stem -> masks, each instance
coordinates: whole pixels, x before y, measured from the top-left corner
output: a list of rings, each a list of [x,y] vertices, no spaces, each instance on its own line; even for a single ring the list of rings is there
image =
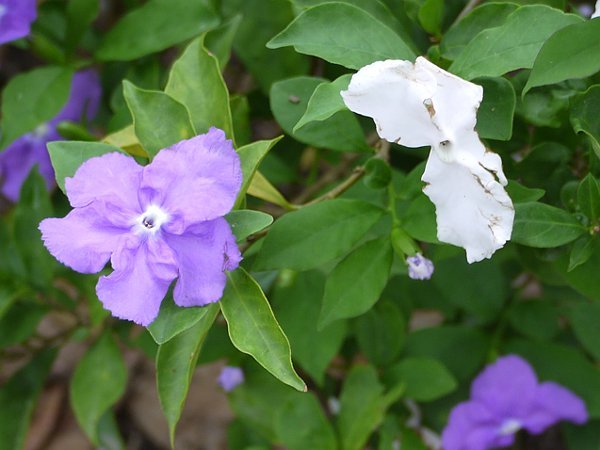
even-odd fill
[[[479,4],[481,0],[469,0],[465,7],[463,9],[456,18],[454,22],[452,23],[456,23],[461,20],[467,15]]]

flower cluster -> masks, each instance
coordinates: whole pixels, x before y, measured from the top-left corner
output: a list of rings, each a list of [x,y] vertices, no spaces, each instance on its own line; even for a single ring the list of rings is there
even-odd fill
[[[538,434],[561,420],[582,424],[588,420],[588,414],[584,402],[572,392],[557,383],[551,382],[538,383],[536,375],[529,363],[515,354],[500,358],[482,371],[471,384],[471,399],[456,406],[452,411],[447,425],[442,434],[443,448],[447,450],[484,450],[512,445],[519,430],[523,429],[533,434]]]
[[[173,294],[175,303],[180,306],[200,306],[220,300],[226,281],[225,271],[235,269],[242,258],[229,225],[223,216],[231,210],[241,185],[242,176],[239,158],[223,131],[212,127],[209,132],[181,142],[160,151],[148,166],[140,166],[133,158],[120,153],[111,153],[90,159],[81,165],[73,177],[65,180],[66,192],[73,210],[63,219],[52,218],[41,221],[40,228],[45,245],[58,260],[75,270],[84,273],[99,272],[110,258],[114,271],[110,275],[101,277],[97,285],[97,297],[113,315],[146,326],[157,316],[161,302],[173,280],[178,277]]]
[[[433,262],[419,253],[415,254],[417,255],[407,257],[406,262],[408,266],[408,274],[411,279],[420,280],[427,280],[431,278],[433,274],[434,270],[434,266]]]
[[[82,117],[93,118],[96,114],[101,96],[101,89],[98,75],[93,70],[86,70],[76,73],[73,77],[69,98],[59,113],[51,120],[38,126],[35,130],[22,136],[11,143],[0,155],[0,190],[3,196],[14,203],[18,201],[22,185],[33,167],[37,164],[38,169],[45,180],[48,188],[54,187],[55,181],[54,172],[46,146],[47,143],[61,138],[55,127],[62,121],[79,121]]]
[[[475,130],[476,113],[483,96],[483,88],[444,71],[420,56],[414,64],[408,61],[394,60],[378,61],[360,69],[352,78],[347,91],[341,92],[344,102],[350,110],[374,119],[379,137],[409,147],[432,147],[422,179],[427,185],[423,190],[436,206],[438,240],[465,248],[469,263],[488,258],[510,239],[514,215],[512,202],[503,187],[507,183],[499,156],[485,148]]]
[[[36,6],[36,0],[0,0],[0,44],[2,44],[28,35],[30,31],[31,23],[35,20],[37,15]]]

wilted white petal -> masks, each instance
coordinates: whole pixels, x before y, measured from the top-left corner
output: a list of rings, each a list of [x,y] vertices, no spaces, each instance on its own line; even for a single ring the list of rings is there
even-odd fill
[[[469,263],[488,258],[510,238],[514,215],[513,205],[503,187],[507,183],[499,156],[485,149],[475,130],[477,110],[483,97],[483,88],[442,70],[420,56],[415,62],[389,60],[374,63],[363,68],[353,76],[348,90],[340,92],[348,108],[357,113],[371,117],[375,120],[379,135],[384,139],[410,147],[431,146],[432,150],[422,180],[429,184],[424,191],[436,206],[438,240],[465,247]]]
[[[597,0],[595,7],[595,11],[594,12],[591,16],[591,20],[592,19],[599,17],[600,17],[600,0]]]

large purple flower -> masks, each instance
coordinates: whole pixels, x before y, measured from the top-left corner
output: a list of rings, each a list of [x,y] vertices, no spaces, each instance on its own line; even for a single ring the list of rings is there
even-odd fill
[[[471,399],[456,406],[452,411],[447,425],[442,434],[443,448],[447,450],[484,450],[512,445],[517,432],[523,428],[532,434],[538,434],[561,420],[582,424],[589,420],[585,404],[581,399],[569,390],[554,382],[538,383],[536,375],[529,363],[517,355],[510,355],[498,359],[495,363],[488,366],[476,377],[471,386]]]
[[[76,73],[73,77],[69,98],[59,113],[51,120],[39,126],[33,131],[22,136],[11,143],[0,155],[0,193],[12,202],[18,202],[21,187],[34,165],[38,165],[39,171],[44,178],[49,189],[55,185],[54,173],[46,146],[48,142],[61,138],[55,127],[62,121],[79,121],[84,117],[90,119],[96,114],[101,96],[101,89],[98,74],[92,70],[87,70]]]
[[[99,299],[113,315],[146,326],[154,320],[171,282],[178,277],[174,290],[174,301],[180,306],[200,306],[220,300],[226,281],[225,271],[237,268],[241,256],[228,223],[223,216],[231,210],[241,185],[242,177],[239,158],[223,131],[212,127],[209,132],[181,142],[159,152],[150,164],[144,167],[137,164],[133,158],[119,153],[111,153],[90,159],[81,165],[73,177],[65,180],[68,199],[74,208],[64,219],[44,219],[40,225],[45,246],[58,260],[77,271],[84,273],[99,272],[110,258],[114,270],[110,275],[101,277],[96,288]]]
[[[36,0],[0,0],[0,45],[7,42],[29,35],[31,24],[35,19],[37,14],[36,7]]]

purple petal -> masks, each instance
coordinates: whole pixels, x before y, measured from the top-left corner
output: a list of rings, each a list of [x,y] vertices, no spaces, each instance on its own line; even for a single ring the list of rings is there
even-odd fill
[[[197,225],[180,235],[165,233],[165,240],[175,253],[179,271],[179,278],[174,290],[174,302],[180,306],[200,306],[217,301],[221,298],[226,282],[225,270],[234,270],[238,266],[241,256],[228,223],[223,217]]]
[[[31,24],[35,19],[37,14],[36,7],[36,0],[0,0],[0,44],[14,40],[29,35]]]
[[[96,273],[102,269],[118,245],[119,240],[128,231],[111,226],[98,212],[94,206],[85,206],[87,207],[73,209],[65,218],[51,218],[43,220],[39,226],[45,246],[54,257],[64,264],[81,273]]]
[[[132,236],[129,241],[114,253],[111,259],[114,270],[109,276],[101,277],[96,287],[98,297],[105,307],[116,317],[132,321],[143,326],[147,326],[156,318],[162,301],[172,280],[176,277],[176,265],[170,250],[161,239],[151,239],[141,240],[136,236]]]
[[[554,382],[543,382],[537,388],[535,398],[534,405],[528,416],[524,418],[524,427],[530,432],[534,434],[538,434],[542,432],[547,428],[562,420],[569,421],[578,424],[582,424],[588,421],[588,415],[586,406],[582,399],[566,388]]]
[[[499,444],[499,440],[503,442],[511,439],[511,437],[501,436],[498,433],[499,424],[493,414],[488,410],[486,405],[471,401],[458,404],[451,412],[447,425],[443,431],[442,436],[442,441],[444,450],[486,450],[505,444]]]
[[[244,382],[244,374],[241,368],[232,366],[225,366],[221,371],[218,380],[219,385],[227,392],[232,391],[235,387]]]
[[[99,200],[127,213],[133,218],[142,212],[138,199],[138,191],[141,181],[142,167],[136,163],[134,159],[123,154],[115,152],[91,158],[82,164],[72,178],[66,178],[65,184],[69,201],[73,207],[79,207],[87,205],[94,201]]]
[[[535,373],[527,361],[517,355],[509,355],[498,359],[495,363],[487,366],[473,382],[471,388],[472,399],[486,404],[490,410],[495,412],[500,417],[506,418],[515,417],[522,417],[526,414],[534,399],[537,385],[537,379]]]
[[[169,231],[180,234],[188,225],[224,216],[232,208],[241,185],[242,176],[239,157],[233,148],[230,140],[226,140],[224,132],[212,127],[208,133],[183,141],[159,152],[150,164],[144,168],[142,185],[145,205],[152,203],[162,207],[180,220],[170,224]]]
[[[47,188],[50,189],[54,186],[54,173],[46,147],[45,140],[37,138],[34,134],[30,133],[23,136],[12,142],[0,155],[0,176],[1,190],[3,195],[12,202],[17,202],[20,196],[21,187],[31,171],[34,165],[38,164],[38,169],[40,173],[45,179]]]
[[[65,120],[79,122],[84,118],[88,120],[92,119],[96,114],[98,109],[102,91],[98,74],[93,70],[90,69],[78,72],[73,75],[69,97],[66,103],[61,110],[50,123],[54,128],[60,122]]]

